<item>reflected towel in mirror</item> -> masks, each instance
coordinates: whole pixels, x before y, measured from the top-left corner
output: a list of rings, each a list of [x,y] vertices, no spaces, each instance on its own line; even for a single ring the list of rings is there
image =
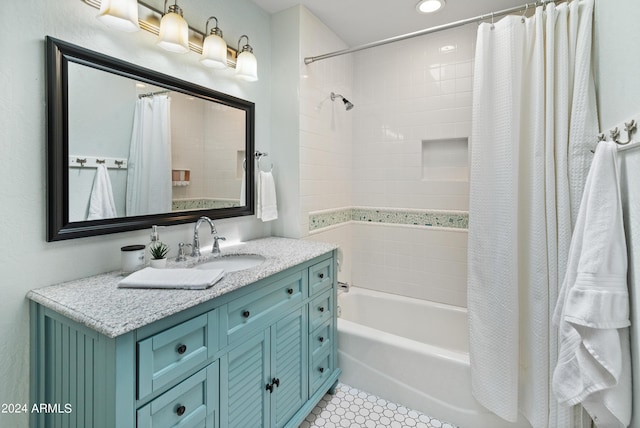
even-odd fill
[[[111,183],[107,168],[104,164],[100,164],[97,168],[90,197],[89,206],[89,210],[87,220],[91,220],[113,218],[117,216]]]

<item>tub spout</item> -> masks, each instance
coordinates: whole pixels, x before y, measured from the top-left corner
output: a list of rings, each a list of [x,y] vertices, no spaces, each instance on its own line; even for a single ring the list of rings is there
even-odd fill
[[[338,281],[338,289],[344,292],[349,292],[350,287],[349,283],[343,282]]]

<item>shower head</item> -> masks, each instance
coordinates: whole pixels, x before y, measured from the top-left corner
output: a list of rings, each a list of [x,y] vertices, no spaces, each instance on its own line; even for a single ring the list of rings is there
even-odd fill
[[[340,94],[336,94],[332,92],[331,93],[331,100],[334,101],[335,101],[336,98],[338,98],[342,99],[343,102],[347,111],[351,110],[354,106],[354,104],[349,101],[341,95]]]

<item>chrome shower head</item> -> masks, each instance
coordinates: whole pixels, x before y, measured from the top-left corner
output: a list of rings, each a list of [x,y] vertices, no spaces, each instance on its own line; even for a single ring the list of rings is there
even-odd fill
[[[341,95],[340,94],[336,94],[332,92],[330,96],[332,101],[335,101],[336,98],[338,98],[342,99],[343,102],[347,111],[351,110],[354,106],[354,104],[349,101]]]

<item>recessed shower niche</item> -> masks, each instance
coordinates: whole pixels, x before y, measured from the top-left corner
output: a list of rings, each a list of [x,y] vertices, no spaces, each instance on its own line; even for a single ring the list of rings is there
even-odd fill
[[[468,138],[462,138],[422,140],[422,179],[429,181],[469,181],[468,148]]]

